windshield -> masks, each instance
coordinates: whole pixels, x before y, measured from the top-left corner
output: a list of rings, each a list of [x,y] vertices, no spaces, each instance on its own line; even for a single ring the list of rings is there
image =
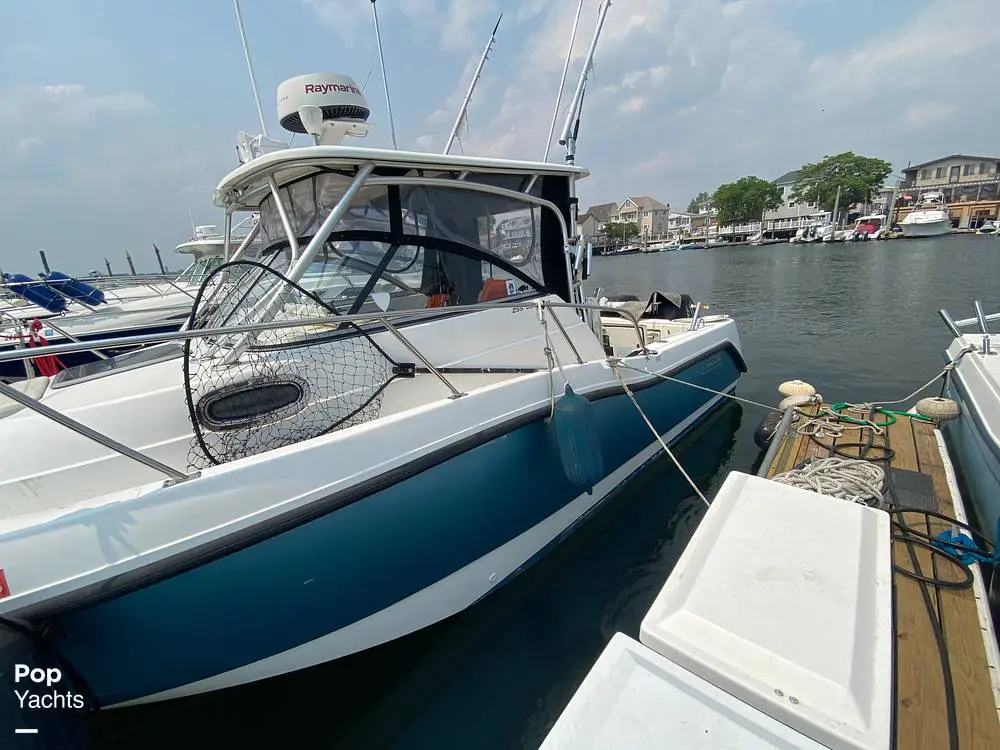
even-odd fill
[[[223,263],[223,259],[219,256],[209,256],[200,258],[196,260],[184,270],[176,280],[179,282],[192,282],[199,283],[203,280],[214,270]]]
[[[540,247],[541,208],[525,201],[470,191],[458,187],[365,185],[298,283],[340,313],[355,313],[377,308],[390,311],[473,304],[544,292]],[[280,189],[281,197],[302,253],[349,185],[351,178],[335,173],[319,173]],[[260,204],[265,263],[285,274],[292,264],[290,246],[272,195]]]

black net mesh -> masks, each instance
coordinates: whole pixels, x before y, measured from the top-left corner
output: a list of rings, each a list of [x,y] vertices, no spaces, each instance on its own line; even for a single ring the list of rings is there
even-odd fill
[[[233,334],[217,334],[186,341],[184,349],[184,389],[194,434],[187,458],[192,471],[293,444],[379,417],[384,389],[398,373],[398,366],[363,329],[353,322],[309,324],[308,319],[340,314],[332,305],[287,279],[280,270],[252,261],[234,261],[218,267],[204,282],[196,298],[189,323],[191,329],[217,328],[283,320],[301,320],[302,326]]]

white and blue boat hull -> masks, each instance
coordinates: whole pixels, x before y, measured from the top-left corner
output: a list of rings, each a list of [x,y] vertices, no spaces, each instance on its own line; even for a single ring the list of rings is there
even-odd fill
[[[997,524],[1000,517],[1000,393],[994,371],[1000,354],[989,354],[984,362],[981,352],[969,352],[961,358],[949,378],[945,395],[957,402],[961,413],[958,417],[943,424],[943,432],[950,445],[950,452],[959,474],[966,485],[973,513],[981,531],[995,544]],[[981,337],[968,336],[961,340],[954,342],[948,351],[949,360],[956,358],[963,347],[978,341]]]
[[[251,517],[241,527],[110,577],[103,576],[54,600],[57,610],[47,615],[55,645],[101,707],[162,700],[224,688],[296,670],[358,652],[418,630],[466,608],[537,559],[661,450],[624,391],[607,380],[601,389],[583,391],[592,403],[606,474],[590,493],[566,480],[545,402],[437,447],[360,481],[291,507],[256,523]],[[718,406],[723,397],[668,380],[630,373],[629,384],[649,419],[668,442],[676,440]],[[697,354],[666,374],[720,392],[732,391],[745,368],[738,349],[731,342]],[[94,529],[109,549],[118,546],[115,529]]]

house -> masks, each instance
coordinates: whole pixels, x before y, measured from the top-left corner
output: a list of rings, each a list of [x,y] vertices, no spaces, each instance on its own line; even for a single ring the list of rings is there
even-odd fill
[[[781,190],[782,204],[777,208],[765,212],[763,231],[780,231],[784,232],[793,230],[800,226],[816,222],[825,222],[830,220],[830,213],[819,208],[816,202],[797,200],[793,197],[794,188],[800,174],[800,170],[791,170],[772,181]]]
[[[904,188],[917,190],[938,189],[955,185],[973,184],[991,181],[995,182],[1000,172],[1000,157],[975,156],[956,154],[911,166],[903,170]]]
[[[636,225],[640,236],[661,236],[666,233],[670,211],[669,206],[647,196],[627,197],[617,208],[617,222],[632,223]]]
[[[690,213],[677,211],[671,211],[668,217],[667,224],[667,233],[672,237],[686,236],[691,234],[692,222],[695,215]]]
[[[617,216],[618,204],[613,202],[593,205],[577,218],[577,233],[590,238],[596,238],[607,222],[615,220]]]
[[[1000,157],[954,154],[907,167],[902,171],[903,179],[897,199],[895,220],[900,220],[922,193],[929,191],[941,191],[949,207],[953,224],[961,228],[979,227],[986,219],[996,220],[1000,211]]]

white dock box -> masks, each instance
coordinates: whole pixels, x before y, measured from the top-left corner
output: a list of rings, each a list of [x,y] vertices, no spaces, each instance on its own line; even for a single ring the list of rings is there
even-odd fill
[[[692,750],[825,750],[821,745],[733,697],[625,635],[616,633],[542,743],[540,750],[661,750],[668,748]]]
[[[640,640],[650,648],[739,699],[834,750],[888,750],[890,743],[892,680],[890,518],[884,512],[733,471],[729,475],[640,627]]]

